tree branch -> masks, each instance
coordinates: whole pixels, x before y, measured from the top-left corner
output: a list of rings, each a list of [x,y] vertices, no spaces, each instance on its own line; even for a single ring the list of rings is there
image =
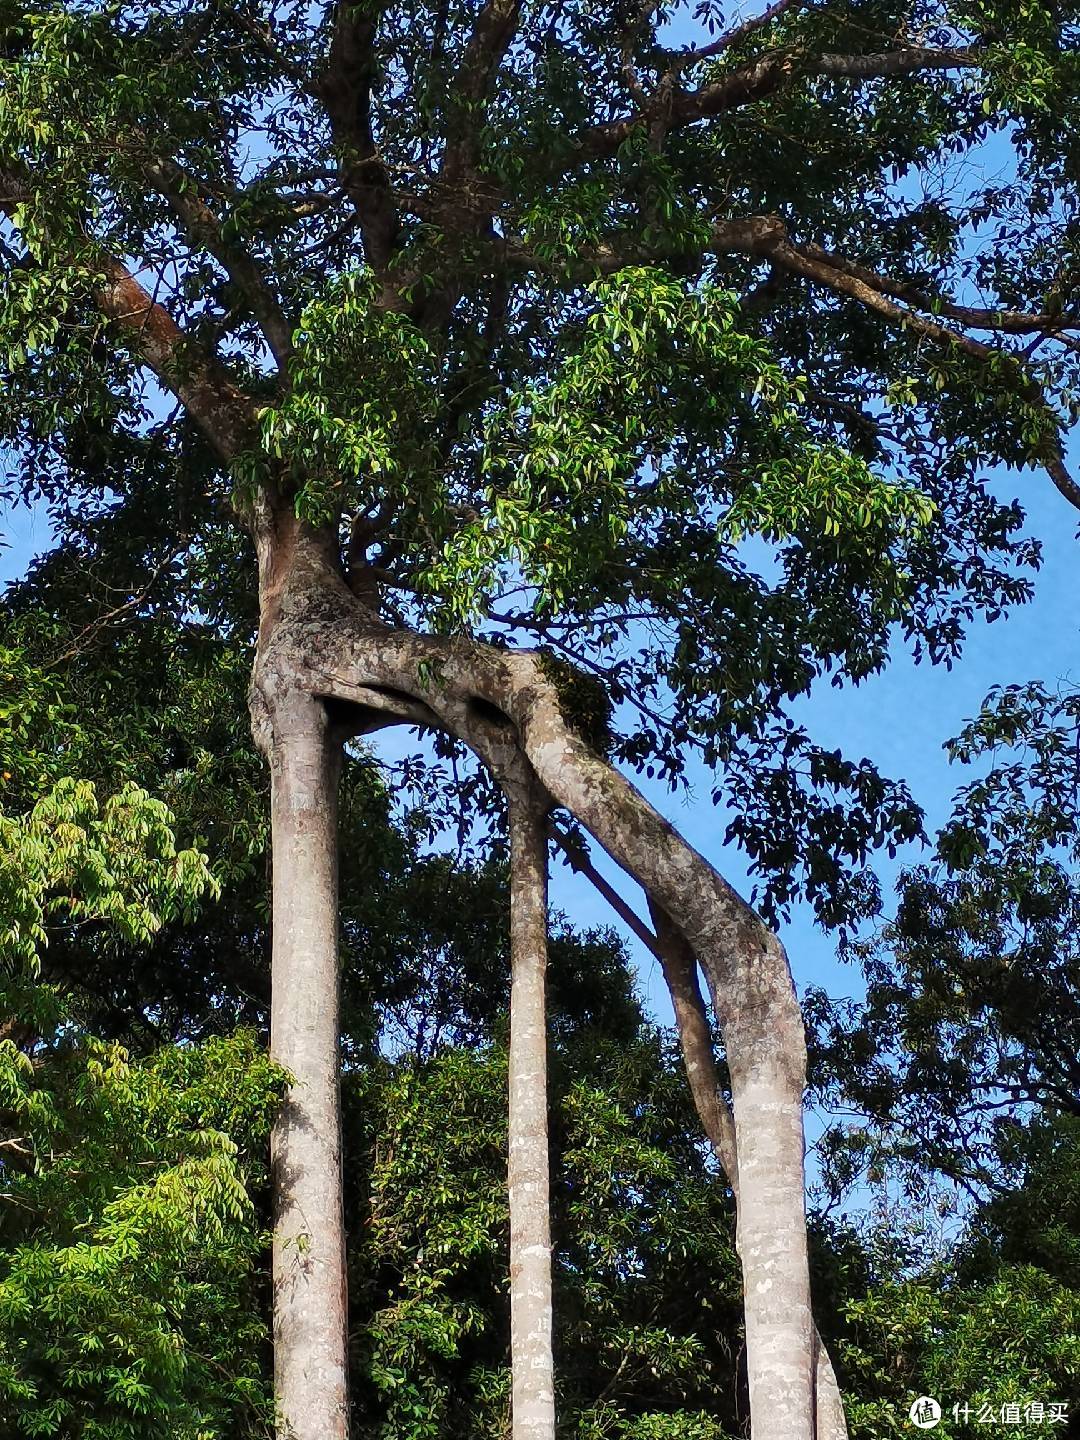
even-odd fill
[[[701,61],[714,58],[739,44],[753,34],[771,24],[790,8],[806,2],[804,0],[775,0],[766,10],[729,30],[702,48],[668,53],[679,71]]]
[[[483,105],[490,91],[496,74],[516,31],[521,6],[519,0],[487,0],[477,18],[450,96],[447,137],[441,176],[444,183],[457,183],[475,171],[478,157]]]
[[[366,256],[374,271],[385,272],[398,246],[399,217],[389,175],[378,154],[372,122],[372,90],[376,75],[374,53],[378,16],[373,9],[338,0],[326,68],[313,87],[313,94],[323,102],[330,122],[332,137],[342,156],[341,182],[359,217]]]
[[[986,52],[981,46],[946,50],[907,47],[898,50],[866,55],[828,54],[808,57],[790,49],[772,51],[708,84],[693,91],[677,90],[665,102],[664,126],[668,130],[678,129],[765,98],[798,79],[825,77],[863,80],[912,74],[924,71],[976,68],[984,62]],[[601,158],[616,151],[635,131],[651,126],[656,117],[657,102],[621,119],[593,127],[578,136],[575,149],[586,158]]]
[[[934,295],[912,282],[900,280],[881,274],[816,245],[803,243],[796,247],[805,256],[864,282],[880,292],[937,315],[956,320],[973,328],[1015,335],[1039,333],[1051,336],[1072,329],[1080,329],[1080,312],[1038,313],[960,305],[942,296]]]
[[[258,427],[256,406],[235,382],[227,367],[214,355],[198,346],[120,260],[84,236],[74,258],[83,266],[92,283],[94,299],[102,315],[118,327],[133,352],[167,390],[179,400],[204,433],[222,461],[228,463],[255,444]],[[20,208],[35,206],[35,194],[10,165],[0,162],[0,209],[14,220]]]
[[[816,257],[811,247],[798,246],[785,239],[768,246],[769,256],[786,268],[824,285],[834,292],[848,295],[892,322],[908,328],[947,348],[951,347],[987,364],[1006,363],[1014,367],[1020,392],[1028,402],[1044,409],[1054,429],[1046,440],[1046,450],[1040,459],[1058,490],[1071,505],[1080,511],[1080,487],[1068,472],[1056,420],[1040,387],[1025,371],[1021,359],[1007,352],[977,340],[936,320],[896,303],[860,273],[861,267],[834,265]],[[988,312],[970,312],[984,317]],[[960,315],[966,307],[955,307]]]
[[[225,236],[221,223],[211,208],[199,195],[196,182],[171,160],[153,155],[146,167],[146,172],[156,188],[168,201],[192,241],[201,246],[220,264],[238,291],[243,295],[269,346],[279,369],[284,371],[292,351],[291,328],[273,291],[251,256],[239,243]]]
[[[593,865],[583,845],[570,837],[553,823],[549,821],[549,835],[554,844],[562,851],[572,870],[588,879],[593,886],[631,931],[663,966],[664,960],[658,938],[637,914],[630,905]]]
[[[650,898],[649,907],[656,930],[657,951],[674,1008],[681,1049],[691,1093],[700,1121],[737,1199],[738,1193],[738,1166],[734,1118],[720,1085],[705,1004],[698,980],[696,959],[688,942],[663,908]]]

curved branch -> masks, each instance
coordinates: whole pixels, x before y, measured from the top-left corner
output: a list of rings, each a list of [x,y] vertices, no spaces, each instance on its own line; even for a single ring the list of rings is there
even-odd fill
[[[255,444],[258,427],[256,405],[235,382],[227,367],[212,353],[199,346],[145,288],[125,264],[85,236],[73,257],[94,281],[94,298],[102,314],[120,329],[132,351],[166,389],[176,397],[199,426],[221,460],[227,464]],[[20,208],[35,206],[36,195],[11,165],[0,162],[0,207],[17,225]]]

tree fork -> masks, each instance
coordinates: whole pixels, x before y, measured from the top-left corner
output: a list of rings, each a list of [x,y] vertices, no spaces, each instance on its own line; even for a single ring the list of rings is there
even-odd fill
[[[734,1102],[740,1182],[739,1245],[745,1291],[748,1370],[753,1440],[806,1440],[814,1434],[814,1366],[804,1199],[803,1097],[806,1055],[802,1018],[783,946],[735,890],[659,815],[636,788],[578,735],[563,717],[556,690],[530,651],[506,651],[466,639],[449,640],[376,624],[346,593],[340,606],[333,604],[306,626],[297,615],[296,645],[300,645],[315,692],[451,731],[484,755],[483,739],[494,732],[520,748],[552,802],[566,808],[668,913],[679,913],[681,927],[708,979],[727,1050]]]
[[[510,1282],[513,1440],[554,1440],[555,1428],[551,1246],[550,1232],[546,999],[548,866],[546,816],[548,806],[530,777],[518,782],[502,780],[509,810],[511,983],[508,1093],[509,1097],[508,1170],[510,1221]]]

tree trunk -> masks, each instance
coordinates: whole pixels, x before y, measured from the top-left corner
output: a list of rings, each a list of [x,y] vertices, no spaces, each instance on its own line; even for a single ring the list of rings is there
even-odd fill
[[[511,850],[511,894],[510,901],[511,977],[509,1064],[509,1139],[510,1277],[513,1440],[554,1440],[555,1428],[547,1095],[547,1034],[545,997],[547,954],[547,873],[546,806],[531,795],[529,786],[507,786]]]
[[[650,900],[650,910],[656,930],[656,949],[672,1001],[688,1085],[702,1126],[733,1192],[737,1208],[740,1203],[739,1166],[734,1119],[719,1084],[705,1004],[698,982],[695,956],[677,927],[660,907]],[[842,1398],[829,1354],[814,1324],[813,1333],[814,1397],[814,1440],[847,1440],[848,1433]]]
[[[297,691],[271,709],[270,755],[272,784],[273,912],[271,1055],[293,1078],[272,1132],[271,1155],[275,1204],[273,1266],[275,1383],[281,1440],[346,1440],[348,1433],[345,1252],[342,1197],[339,1066],[339,970],[337,872],[337,794],[342,745],[330,735],[324,705]]]

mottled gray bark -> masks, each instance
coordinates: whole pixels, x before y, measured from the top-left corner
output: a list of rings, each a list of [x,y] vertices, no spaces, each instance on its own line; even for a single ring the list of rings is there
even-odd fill
[[[502,651],[467,642],[372,629],[358,617],[350,640],[336,623],[307,638],[314,682],[333,695],[447,728],[467,739],[486,730],[511,733],[549,796],[572,813],[617,862],[634,875],[665,910],[680,916],[680,926],[706,974],[724,1035],[732,1082],[740,1176],[739,1246],[746,1300],[747,1360],[754,1440],[804,1440],[814,1429],[813,1351],[804,1206],[802,1097],[805,1077],[805,1045],[801,1015],[782,945],[723,878],[659,816],[640,793],[581,739],[564,720],[555,689],[532,654]]]
[[[554,1440],[555,1428],[548,1134],[546,991],[547,945],[547,872],[546,807],[526,785],[507,785],[511,850],[511,995],[510,999],[508,1176],[510,1220],[510,1277],[513,1440]]]
[[[337,795],[341,742],[329,733],[324,705],[299,690],[275,705],[268,718],[272,789],[273,919],[271,1055],[293,1078],[272,1132],[271,1155],[274,1198],[273,1274],[275,1382],[281,1440],[346,1440],[348,1433],[346,1329],[346,1275],[342,1197],[339,1070],[339,974],[337,872]]]
[[[684,1065],[698,1117],[739,1206],[739,1171],[734,1117],[720,1086],[705,1004],[698,981],[695,957],[676,925],[661,908],[650,902],[650,910],[656,930],[654,951],[659,958],[673,1006]],[[814,1392],[814,1440],[847,1440],[848,1432],[842,1398],[829,1353],[814,1325],[813,1336]]]

